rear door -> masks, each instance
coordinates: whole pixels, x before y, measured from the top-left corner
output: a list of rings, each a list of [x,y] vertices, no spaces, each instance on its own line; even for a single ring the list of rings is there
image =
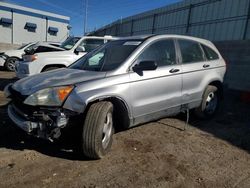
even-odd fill
[[[136,124],[159,118],[165,115],[170,114],[174,111],[180,110],[181,98],[182,77],[181,76],[181,65],[177,64],[176,55],[175,45],[174,40],[170,39],[162,39],[152,43],[141,52],[137,59],[135,63],[136,64],[143,61],[155,61],[158,66],[156,70],[148,71],[144,71],[140,74],[136,72],[130,71],[130,77],[131,103],[133,111],[133,115],[135,119],[135,124]]]
[[[204,83],[206,75],[211,71],[213,71],[212,67],[214,67],[208,62],[203,49],[200,43],[196,42],[197,41],[182,39],[178,39],[178,44],[181,57],[183,81],[182,94],[182,104],[189,104],[189,108],[191,108],[195,107],[199,104],[202,97],[202,95],[204,91]]]

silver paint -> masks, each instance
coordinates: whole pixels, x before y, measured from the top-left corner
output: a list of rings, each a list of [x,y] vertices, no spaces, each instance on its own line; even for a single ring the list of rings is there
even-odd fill
[[[223,58],[219,54],[219,59],[215,61],[203,62],[183,65],[179,64],[163,67],[159,67],[153,71],[143,71],[142,75],[132,71],[131,67],[136,63],[136,59],[141,52],[149,45],[155,41],[168,38],[174,39],[179,38],[197,41],[210,47],[220,54],[213,44],[207,40],[190,37],[174,35],[162,35],[150,37],[136,50],[130,56],[120,67],[113,71],[105,72],[93,72],[68,69],[60,69],[53,71],[47,72],[20,80],[13,85],[13,88],[25,95],[29,95],[37,91],[45,88],[66,85],[75,85],[74,89],[64,103],[63,108],[71,110],[79,113],[83,113],[87,105],[92,102],[98,100],[103,100],[106,98],[114,97],[122,101],[126,105],[131,121],[131,126],[152,120],[168,115],[180,112],[183,105],[188,106],[188,108],[194,108],[199,106],[201,102],[203,93],[208,84],[215,81],[223,82],[223,78],[226,70]],[[180,72],[172,74],[168,72],[173,68],[180,69]],[[210,68],[203,68],[204,63],[210,64]]]

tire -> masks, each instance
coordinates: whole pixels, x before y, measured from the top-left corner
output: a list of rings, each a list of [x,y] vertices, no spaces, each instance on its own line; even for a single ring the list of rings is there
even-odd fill
[[[113,119],[113,105],[111,102],[103,101],[104,102],[99,102],[91,105],[86,115],[86,116],[83,128],[82,140],[82,144],[83,154],[87,157],[91,158],[92,159],[100,159],[104,157],[109,151],[111,147],[112,143],[112,135],[114,134]]]
[[[41,71],[44,72],[51,71],[52,70],[59,69],[61,67],[49,67],[45,68]]]
[[[213,117],[217,112],[219,108],[221,100],[220,102],[220,98],[221,99],[218,92],[218,88],[215,86],[213,86],[209,85],[205,90],[204,94],[203,95],[201,104],[197,109],[196,107],[195,112],[196,116],[202,119],[209,119]]]
[[[7,59],[5,65],[5,69],[9,71],[15,71],[15,62],[19,60],[17,59],[19,58],[11,57]]]

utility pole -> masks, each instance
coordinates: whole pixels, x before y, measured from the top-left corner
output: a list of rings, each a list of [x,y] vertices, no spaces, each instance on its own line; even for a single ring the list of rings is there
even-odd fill
[[[85,0],[85,4],[84,8],[85,6],[85,11],[84,24],[84,35],[86,35],[87,31],[87,15],[88,11],[87,13],[88,9],[88,0]]]

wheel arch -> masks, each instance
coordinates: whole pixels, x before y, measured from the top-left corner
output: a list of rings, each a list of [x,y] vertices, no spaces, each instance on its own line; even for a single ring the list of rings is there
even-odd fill
[[[112,103],[114,107],[113,115],[114,117],[115,122],[114,127],[116,132],[119,131],[126,129],[130,127],[131,112],[128,105],[127,104],[121,97],[115,96],[104,96],[106,97],[102,97],[96,98],[88,102],[86,108],[85,107],[85,112],[87,112],[90,106],[95,103],[102,101],[108,101]]]
[[[21,58],[16,56],[8,56],[6,59],[4,64],[6,64],[8,59],[13,58],[17,58],[15,59],[21,60]]]
[[[214,86],[218,88],[219,97],[222,99],[224,98],[223,92],[224,93],[223,83],[219,80],[213,80],[215,81],[211,81],[208,85]]]
[[[18,58],[16,59],[21,60],[21,58],[16,56],[10,56],[6,59],[11,58]]]
[[[63,64],[48,64],[50,65],[45,65],[40,72],[42,72],[46,69],[52,67],[54,67],[63,68],[67,66]]]

